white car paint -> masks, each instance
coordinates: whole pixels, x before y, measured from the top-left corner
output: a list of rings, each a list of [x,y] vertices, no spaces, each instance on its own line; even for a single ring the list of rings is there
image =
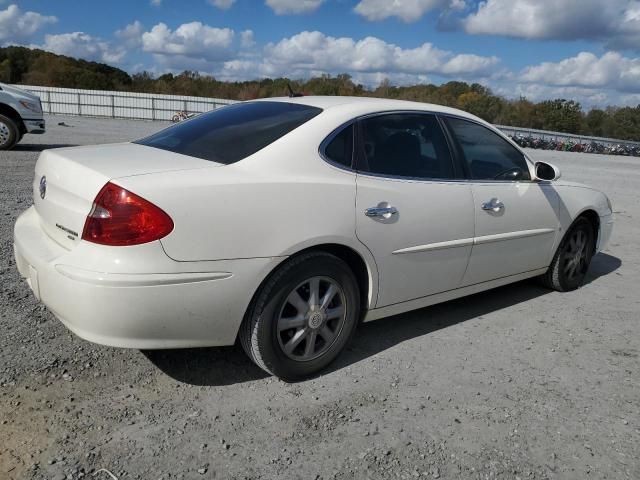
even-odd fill
[[[380,275],[377,308],[398,303],[459,287],[465,272],[471,251],[474,232],[473,203],[470,185],[462,182],[411,181],[358,174],[357,183],[356,218],[356,230],[358,239],[369,248],[375,258]],[[397,208],[399,213],[388,219],[380,218],[373,219],[360,214],[370,207],[376,207],[382,200]],[[452,211],[460,213],[451,216]],[[424,212],[429,212],[428,219]]]
[[[479,182],[472,185],[474,206],[478,206],[493,199],[499,199],[506,207],[497,214],[475,207],[475,233],[474,246],[463,282],[463,286],[547,267],[552,259],[547,255],[541,255],[541,252],[551,252],[554,242],[559,233],[560,224],[556,214],[558,202],[557,195],[552,185],[532,182]]]
[[[14,243],[17,266],[38,298],[72,331],[90,341],[119,347],[162,348],[233,344],[253,294],[272,271],[289,257],[305,249],[327,244],[346,246],[362,259],[367,269],[366,321],[448,300],[544,273],[564,232],[578,215],[590,209],[600,217],[599,250],[607,243],[612,227],[612,214],[605,195],[591,188],[559,181],[508,182],[434,181],[383,178],[355,173],[326,162],[319,153],[319,144],[339,126],[357,117],[378,112],[413,111],[454,115],[480,123],[506,139],[502,133],[478,118],[450,108],[410,102],[350,97],[305,97],[268,100],[315,105],[324,112],[258,152],[234,164],[223,165],[133,143],[43,151],[36,166],[34,204],[16,221]],[[172,219],[176,228],[161,240],[129,247],[103,246],[80,240],[83,226],[98,191],[108,181],[121,186],[162,208]],[[394,205],[400,213],[387,221],[364,217],[364,210],[384,202]],[[506,204],[503,216],[491,215],[479,207],[494,198]],[[39,197],[41,177],[47,177],[48,191],[44,200]]]

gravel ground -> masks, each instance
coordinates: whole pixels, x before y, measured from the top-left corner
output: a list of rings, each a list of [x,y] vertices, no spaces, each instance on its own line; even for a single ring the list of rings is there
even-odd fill
[[[609,249],[595,258],[587,286],[567,295],[548,291],[528,281],[362,326],[350,347],[324,376],[290,385],[264,375],[237,347],[155,352],[113,349],[94,345],[73,336],[36,300],[16,272],[12,251],[12,228],[17,215],[30,205],[34,163],[42,148],[129,140],[157,130],[164,124],[49,116],[47,135],[27,137],[13,152],[0,152],[0,411],[0,479],[40,479],[111,478],[104,468],[120,479],[219,478],[298,478],[302,479],[399,478],[576,478],[640,479],[640,335],[640,250],[640,159],[555,152],[531,151],[532,157],[557,162],[568,179],[588,183],[607,191],[617,213],[617,224]]]

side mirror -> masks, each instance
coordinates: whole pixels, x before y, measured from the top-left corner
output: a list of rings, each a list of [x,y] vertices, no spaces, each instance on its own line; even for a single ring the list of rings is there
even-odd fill
[[[535,174],[538,180],[553,181],[557,180],[561,177],[561,173],[560,169],[553,165],[545,162],[535,162]]]

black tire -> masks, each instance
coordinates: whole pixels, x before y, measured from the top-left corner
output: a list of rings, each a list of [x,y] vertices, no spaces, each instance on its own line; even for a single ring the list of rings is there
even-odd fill
[[[595,249],[595,233],[592,224],[584,217],[579,217],[568,230],[560,244],[554,256],[548,271],[540,277],[544,286],[560,292],[565,292],[575,290],[582,286],[590,265]],[[583,238],[585,242],[579,243],[578,238]]]
[[[310,252],[292,258],[279,267],[262,285],[251,302],[239,332],[240,341],[247,355],[262,369],[286,381],[294,381],[310,377],[329,365],[340,353],[351,339],[358,323],[360,306],[360,292],[356,278],[347,264],[336,256],[323,252]],[[282,326],[286,309],[294,308],[290,300],[296,291],[297,297],[312,305],[311,294],[305,298],[305,284],[311,292],[311,282],[319,278],[316,298],[328,298],[329,287],[336,291],[323,312],[338,311],[341,305],[345,312],[335,321],[320,315],[312,319],[315,306],[303,314],[295,308],[302,324],[288,330]],[[293,351],[285,354],[286,347],[290,347],[295,336],[302,337]],[[326,342],[322,330],[335,336]],[[313,352],[304,358],[308,348]],[[316,357],[312,357],[317,347],[319,351]],[[307,345],[313,336],[313,345]],[[309,332],[304,337],[303,329]],[[329,305],[339,305],[332,309]],[[324,297],[321,292],[324,285]]]
[[[0,114],[0,150],[9,150],[13,148],[20,138],[20,133],[18,127],[14,121],[10,118]]]

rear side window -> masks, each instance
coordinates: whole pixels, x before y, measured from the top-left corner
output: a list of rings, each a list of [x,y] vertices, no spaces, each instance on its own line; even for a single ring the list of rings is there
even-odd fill
[[[198,116],[188,121],[181,123],[138,141],[136,143],[224,164],[230,164],[243,159],[257,152],[311,119],[318,115],[323,109],[304,105],[282,102],[251,102],[230,105]]]
[[[349,168],[352,166],[353,146],[353,124],[352,124],[344,128],[329,141],[324,149],[324,156],[330,161]]]
[[[487,128],[478,124],[457,118],[447,118],[446,121],[453,133],[461,149],[472,179],[487,180],[508,180],[512,181],[525,180],[530,180],[530,173],[524,155],[508,142]]]

